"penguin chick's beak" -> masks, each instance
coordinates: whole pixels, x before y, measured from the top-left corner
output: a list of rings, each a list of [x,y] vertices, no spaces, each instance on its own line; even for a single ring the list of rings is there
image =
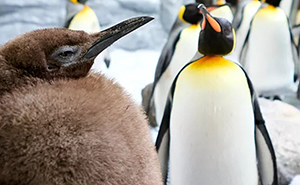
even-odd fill
[[[199,4],[198,9],[199,7],[199,12],[202,13],[202,14],[204,18],[202,22],[202,25],[201,26],[203,31],[205,28],[207,23],[211,25],[210,26],[215,30],[213,31],[220,32],[221,32],[221,27],[219,23],[215,20],[207,10],[205,6],[203,4]]]
[[[82,58],[86,59],[90,59],[97,56],[97,55],[113,43],[119,39],[124,36],[154,19],[155,18],[144,16],[140,17],[137,17],[126,20],[118,24],[98,33],[93,34],[92,37],[96,38],[97,39],[87,51]]]

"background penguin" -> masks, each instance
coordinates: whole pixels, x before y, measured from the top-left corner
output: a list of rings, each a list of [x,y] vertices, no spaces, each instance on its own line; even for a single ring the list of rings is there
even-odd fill
[[[200,29],[199,23],[202,18],[202,16],[199,12],[197,7],[200,3],[195,3],[182,6],[179,11],[178,16],[179,20],[176,21],[171,30],[168,40],[163,49],[161,54],[156,68],[154,81],[150,98],[152,102],[152,96],[154,101],[155,109],[155,113],[156,123],[160,123],[167,98],[167,94],[170,88],[172,82],[174,78],[181,68],[186,64],[184,59],[188,58],[189,61],[195,55],[195,51],[197,51],[197,40],[199,35]],[[149,116],[150,107],[146,108]],[[187,27],[183,25],[190,25]],[[152,104],[150,103],[147,105],[149,106]],[[179,22],[185,22],[183,24]]]
[[[280,3],[279,7],[284,11],[289,18],[290,22],[290,26],[293,26],[295,24],[296,20],[297,12],[298,10],[299,0],[282,0]]]
[[[231,9],[229,4],[227,4],[225,0],[217,0],[216,4],[211,6],[207,7],[207,10],[214,16],[221,17],[226,19],[230,22],[232,22],[234,17]]]
[[[179,11],[178,16],[181,22],[186,22],[190,24],[190,26],[182,29],[182,24],[178,21],[176,21],[171,31],[167,42],[161,54],[156,68],[154,82],[152,88],[152,92],[149,99],[151,101],[146,109],[147,115],[150,116],[150,107],[152,106],[155,110],[155,116],[156,124],[151,124],[155,126],[160,124],[162,118],[166,100],[169,90],[174,79],[177,74],[184,65],[194,57],[197,50],[197,43],[199,35],[200,29],[199,21],[203,18],[199,11],[197,7],[199,3],[195,3],[193,4],[189,4],[181,7]],[[232,21],[233,15],[229,6],[225,1],[219,0],[216,5],[209,6],[209,10],[212,15],[220,16]],[[195,57],[199,57],[198,53]]]
[[[88,33],[92,33],[99,32],[101,29],[98,18],[97,17],[95,13],[90,7],[86,5],[87,0],[68,0],[67,7],[67,13],[66,17],[65,26],[63,27],[68,28],[74,30],[82,30]],[[108,50],[104,50],[96,59],[96,61],[100,61],[102,62],[97,62],[93,65],[92,70],[97,71],[106,72],[110,65],[110,56]]]
[[[270,0],[267,0],[265,5],[258,10],[251,23],[250,29],[244,44],[241,55],[241,63],[244,67],[252,81],[257,93],[263,96],[271,96],[284,95],[295,92],[294,75],[298,75],[298,56],[289,25],[288,19],[285,13],[278,6],[280,2],[279,0],[274,1]]]
[[[262,3],[258,0],[252,0],[250,1],[243,1],[239,2],[240,6],[240,7],[235,15],[232,26],[236,31],[236,45],[234,50],[232,54],[231,54],[235,59],[239,61],[240,54],[244,44],[246,37],[248,33],[251,22],[254,16],[260,7]]]
[[[38,185],[45,184],[49,185],[78,184],[150,184],[162,184],[160,170],[156,152],[149,135],[147,123],[141,111],[119,85],[99,74],[92,74],[86,77],[97,55],[104,49],[123,36],[153,19],[148,17],[139,17],[130,19],[101,32],[90,35],[82,31],[74,31],[66,29],[49,29],[33,31],[20,36],[4,45],[0,49],[0,141],[0,185]]]
[[[221,57],[233,51],[234,45],[234,31],[231,25],[226,19],[216,18],[209,14],[203,5],[200,5],[200,9],[204,16],[199,41],[199,52],[205,56],[191,62],[184,67],[177,76],[173,83],[156,143],[163,172],[164,178],[170,177],[170,184],[201,184],[244,185],[257,185],[259,180],[263,185],[270,184],[277,184],[276,159],[272,144],[265,126],[255,93],[250,80],[240,65]]]

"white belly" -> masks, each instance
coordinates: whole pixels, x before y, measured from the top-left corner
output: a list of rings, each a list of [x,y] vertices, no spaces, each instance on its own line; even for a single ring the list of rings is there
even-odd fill
[[[294,69],[294,62],[290,37],[287,20],[284,12],[280,9],[276,9],[278,12],[273,14],[260,10],[255,17],[252,24],[250,35],[248,42],[248,48],[245,54],[244,66],[249,75],[258,94],[271,95],[281,94],[281,92],[288,92],[293,83]]]
[[[161,77],[155,88],[154,95],[155,111],[157,124],[160,125],[163,114],[168,93],[173,82],[173,81],[178,73],[181,69],[183,67],[190,61],[197,51],[198,41],[200,29],[199,25],[196,29],[184,29],[182,32],[181,37],[179,41],[176,46],[172,59],[169,65]]]
[[[215,72],[207,71],[210,69],[205,69],[196,76],[190,76],[191,72],[181,74],[177,82],[174,98],[173,107],[171,114],[170,133],[171,140],[170,147],[170,163],[169,174],[171,185],[178,185],[189,184],[197,185],[257,185],[258,181],[254,133],[254,118],[250,95],[245,77],[242,71],[236,65],[236,68],[228,71],[223,69]]]

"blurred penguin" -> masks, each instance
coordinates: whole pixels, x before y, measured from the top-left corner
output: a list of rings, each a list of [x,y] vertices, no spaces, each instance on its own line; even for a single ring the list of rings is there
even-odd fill
[[[227,19],[230,23],[232,23],[234,16],[229,4],[224,0],[217,0],[216,4],[211,6],[208,6],[207,9],[213,16],[220,17]]]
[[[295,25],[296,21],[297,14],[298,10],[299,0],[282,0],[279,5],[281,9],[285,12],[288,17],[289,17],[290,23],[291,26]]]
[[[276,97],[280,99],[279,96],[294,93],[296,89],[294,82],[294,78],[297,77],[298,71],[298,55],[289,24],[288,18],[283,10],[279,6],[280,0],[267,0],[265,4],[259,9],[253,19],[241,53],[241,62],[251,79],[258,94],[265,97]]]
[[[240,58],[240,53],[242,49],[244,43],[252,20],[254,16],[260,7],[262,3],[258,0],[252,0],[250,1],[241,1],[239,2],[239,6],[232,24],[236,32],[236,46],[231,56],[237,60],[240,61],[239,56]]]
[[[67,7],[67,13],[66,17],[65,26],[63,27],[68,28],[74,30],[82,30],[88,33],[92,33],[99,32],[101,29],[97,16],[93,10],[88,6],[87,7],[86,3],[88,0],[68,0]],[[107,72],[107,68],[109,68],[111,60],[110,57],[108,50],[107,49],[101,53],[96,59],[96,61],[100,61],[102,62],[97,62],[92,66],[92,70],[96,72],[100,72],[105,73]]]
[[[186,64],[184,61],[192,59],[195,54],[197,50],[197,41],[199,36],[200,28],[199,22],[203,18],[197,7],[200,4],[195,3],[193,4],[188,4],[181,7],[178,13],[178,17],[171,30],[169,34],[169,38],[162,51],[156,68],[154,81],[150,97],[150,101],[153,101],[155,106],[155,111],[156,123],[160,123],[168,93],[169,89],[174,78],[181,68]],[[147,114],[149,116],[150,107],[152,103],[148,103]]]

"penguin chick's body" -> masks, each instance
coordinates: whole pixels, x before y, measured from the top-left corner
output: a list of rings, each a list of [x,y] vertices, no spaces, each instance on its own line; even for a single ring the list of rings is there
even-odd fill
[[[241,63],[244,67],[252,81],[256,90],[259,95],[265,96],[284,95],[293,92],[294,80],[294,75],[298,73],[295,66],[297,66],[298,60],[296,48],[293,39],[286,14],[278,7],[272,5],[268,5],[258,10],[252,21],[249,32],[242,50],[241,57]]]
[[[260,182],[264,185],[277,183],[276,160],[272,144],[265,126],[251,82],[241,67],[237,64],[224,58],[223,55],[230,53],[234,47],[234,34],[230,23],[224,19],[212,17],[201,5],[200,9],[204,14],[201,33],[199,39],[199,52],[206,56],[189,63],[182,69],[173,82],[156,143],[165,182],[169,180],[171,185],[190,184],[255,185]]]
[[[148,16],[130,19],[101,32],[93,34],[88,34],[82,31],[74,31],[66,29],[49,29],[33,31],[20,36],[0,47],[0,141],[0,184],[7,185],[38,185],[42,184],[49,185],[78,184],[84,185],[91,184],[161,184],[161,176],[157,156],[149,134],[146,120],[141,111],[119,85],[99,74],[94,74],[87,76],[96,56],[107,47],[120,38],[151,20]]]
[[[1,111],[0,150],[1,157],[0,162],[0,184],[58,184],[150,184],[160,184],[160,174],[158,160],[150,139],[146,120],[142,113],[119,85],[101,75],[96,75],[76,80],[60,80],[49,83],[43,82],[17,90],[5,95],[1,98],[0,111]]]
[[[87,0],[68,0],[67,7],[67,13],[64,27],[73,30],[82,30],[88,33],[92,33],[99,32],[101,29],[98,18],[94,11],[90,7],[86,5]],[[92,70],[95,71],[107,72],[107,68],[109,68],[110,64],[110,55],[107,49],[101,53],[96,59],[96,61],[100,61],[102,62],[97,62],[92,66]]]

